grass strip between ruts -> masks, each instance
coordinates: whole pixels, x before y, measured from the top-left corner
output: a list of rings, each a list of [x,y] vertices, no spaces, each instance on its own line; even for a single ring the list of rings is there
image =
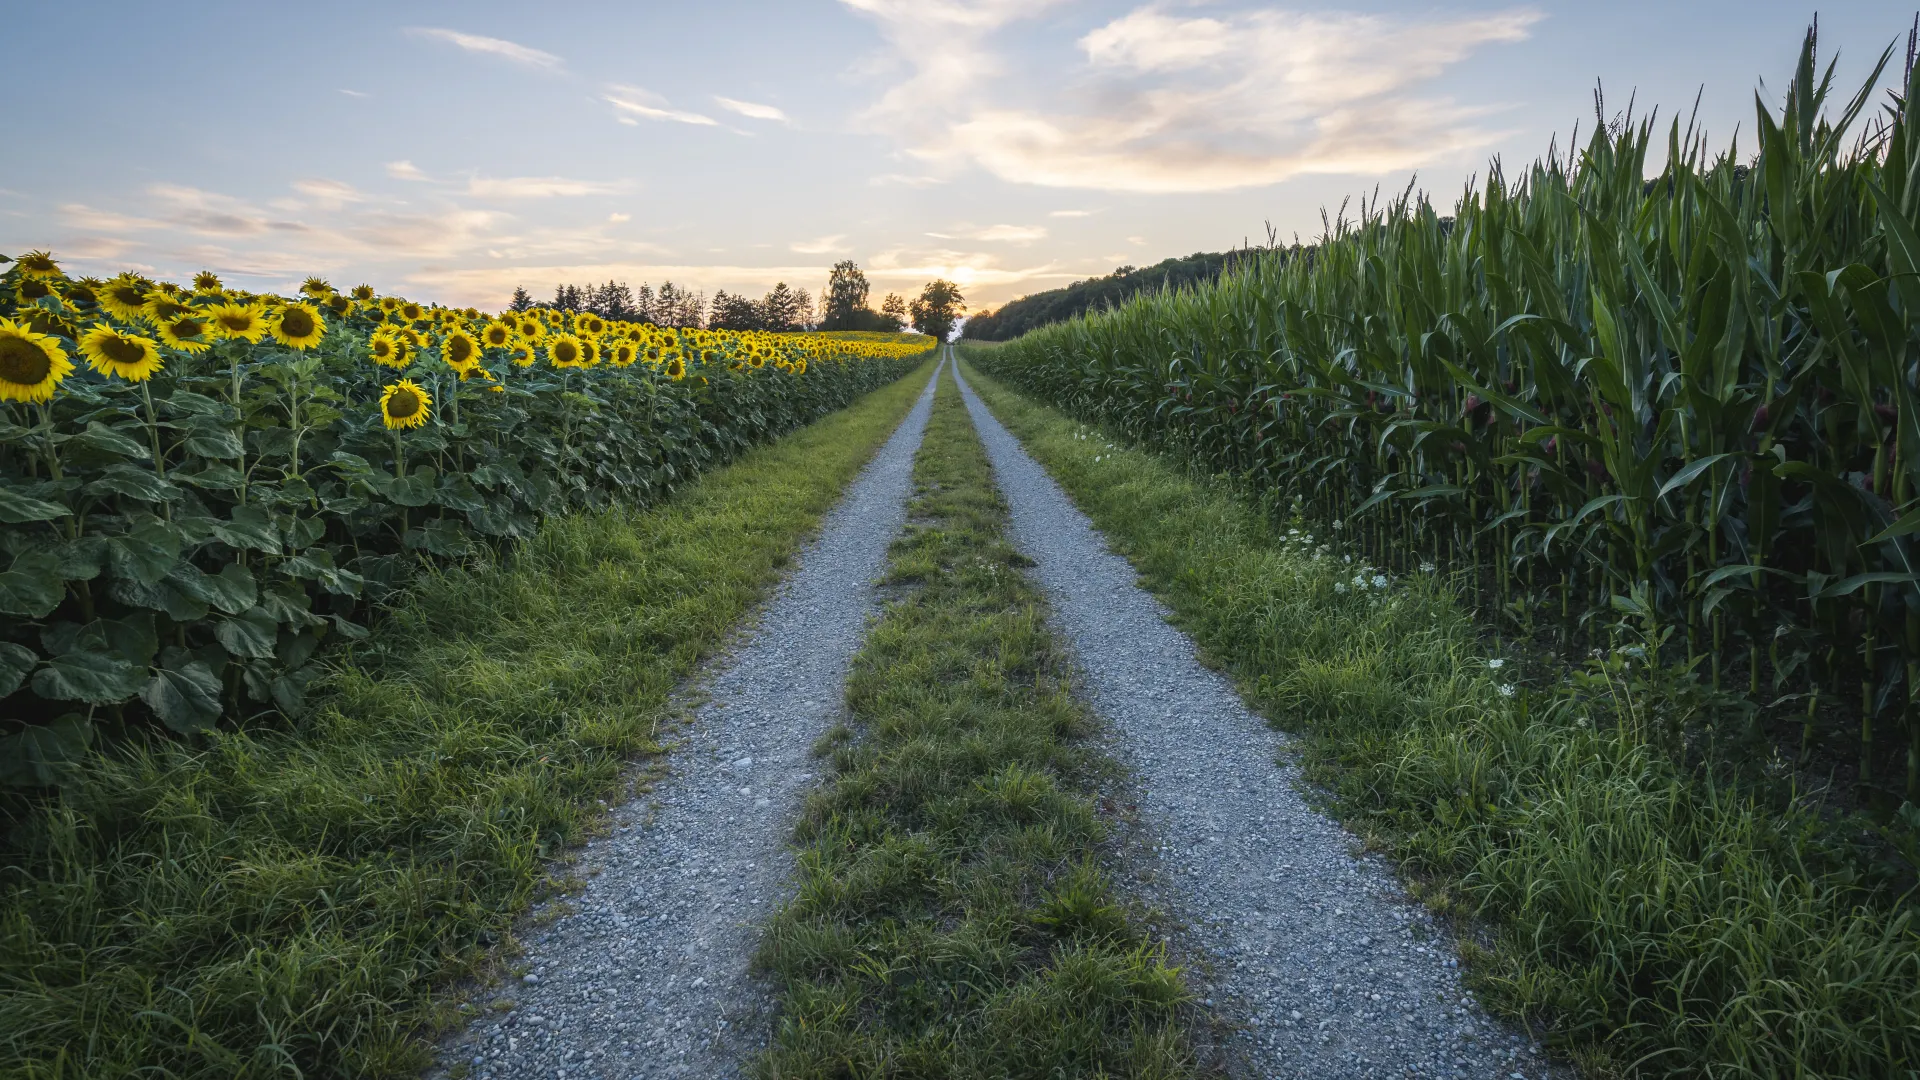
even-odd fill
[[[1192,1073],[1182,1016],[1183,981],[1119,902],[1096,865],[1106,833],[1089,790],[1108,765],[1085,740],[1089,718],[1069,694],[1066,659],[1054,642],[1042,601],[1002,533],[1007,512],[950,376],[943,379],[915,470],[916,491],[906,532],[893,547],[885,586],[896,594],[856,658],[846,694],[853,721],[826,736],[833,772],[808,802],[797,836],[801,849],[799,894],[772,919],[758,960],[777,979],[783,1002],[773,1046],[756,1068],[762,1077],[1175,1077]]]
[[[720,645],[906,413],[931,372],[931,361],[906,378],[700,479],[659,507],[558,518],[501,558],[421,580],[331,678],[314,715],[287,731],[220,732],[199,748],[171,744],[100,768],[15,840],[28,857],[5,867],[0,905],[0,1075],[25,1078],[413,1076],[428,1059],[422,1038],[436,1024],[435,988],[498,946],[547,881],[547,859],[583,836],[635,756],[659,751],[655,738],[674,688]]]
[[[1234,677],[1247,701],[1281,726],[1304,735],[1310,777],[1327,788],[1344,818],[1402,860],[1431,905],[1488,917],[1500,932],[1491,953],[1463,945],[1476,984],[1494,1007],[1549,1023],[1548,1038],[1596,1076],[1830,1077],[1909,1076],[1920,1066],[1920,937],[1911,903],[1877,904],[1844,868],[1821,858],[1817,820],[1761,810],[1750,798],[1685,777],[1607,714],[1579,708],[1529,708],[1529,694],[1509,695],[1477,629],[1436,574],[1388,582],[1341,557],[1337,545],[1268,521],[1242,494],[1015,393],[969,366],[968,379],[987,404],[1141,574],[1207,656]]]

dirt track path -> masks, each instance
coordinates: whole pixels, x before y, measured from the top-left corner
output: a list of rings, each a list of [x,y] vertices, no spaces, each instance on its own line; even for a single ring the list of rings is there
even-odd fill
[[[1206,961],[1193,986],[1236,1029],[1224,1048],[1236,1074],[1266,1077],[1540,1077],[1550,1073],[1531,1041],[1489,1018],[1461,987],[1454,951],[1418,904],[1408,901],[1388,863],[1355,855],[1356,839],[1308,804],[1286,753],[1287,739],[1249,711],[1227,680],[1199,663],[1192,641],[1166,621],[1167,610],[1137,584],[1137,576],[962,380],[962,391],[1010,508],[1015,542],[1037,565],[1033,571],[1073,649],[1094,709],[1108,727],[1109,752],[1129,767],[1158,862],[1145,873],[1149,895],[1187,926],[1176,939]]]
[[[576,868],[585,878],[584,890],[549,910],[550,924],[526,930],[528,975],[496,993],[496,1010],[443,1043],[439,1075],[458,1062],[481,1078],[731,1078],[766,1043],[769,994],[747,971],[763,918],[787,892],[791,867],[790,838],[802,794],[812,779],[811,745],[843,711],[844,678],[865,631],[888,547],[904,522],[913,462],[927,422],[938,371],[904,421],[848,490],[739,646],[719,662],[690,725],[666,761],[670,771],[647,796],[612,811],[612,834],[585,845]]]

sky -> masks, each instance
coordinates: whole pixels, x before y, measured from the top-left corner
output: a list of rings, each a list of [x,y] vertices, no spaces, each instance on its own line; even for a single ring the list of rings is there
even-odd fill
[[[1765,0],[1303,5],[1194,0],[816,0],[512,4],[504,2],[154,5],[68,0],[8,6],[9,60],[0,67],[0,253],[50,248],[71,273],[105,276],[126,269],[179,281],[204,267],[243,289],[288,292],[307,274],[432,302],[500,308],[518,284],[542,297],[559,283],[616,280],[760,294],[779,280],[818,293],[834,261],[856,259],[875,290],[913,295],[934,276],[959,282],[973,310],[1129,265],[1281,237],[1311,239],[1343,201],[1415,185],[1449,204],[1501,159],[1514,169],[1593,124],[1596,82],[1608,108],[1698,116],[1713,145],[1751,147],[1756,92],[1777,107],[1813,8]],[[1896,82],[1913,6],[1856,0],[1820,14],[1822,61],[1838,56],[1840,87],[1855,90],[1890,43]]]

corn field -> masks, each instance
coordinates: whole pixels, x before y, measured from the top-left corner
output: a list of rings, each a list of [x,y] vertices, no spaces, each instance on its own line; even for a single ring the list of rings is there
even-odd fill
[[[1920,411],[1920,130],[1904,106],[1920,89],[1911,61],[1903,93],[1878,106],[1869,95],[1892,51],[1858,94],[1839,96],[1809,33],[1782,108],[1757,103],[1756,147],[1712,152],[1693,127],[1624,117],[1600,125],[1577,152],[1552,151],[1517,176],[1497,166],[1444,217],[1421,195],[1367,203],[1311,246],[1277,247],[1211,286],[1149,296],[976,354],[981,366],[1053,402],[1246,479],[1282,507],[1293,503],[1402,573],[1449,572],[1503,633],[1532,635],[1568,648],[1649,648],[1802,748],[1841,754],[1867,795],[1920,802]]]
[[[299,713],[323,644],[363,637],[366,611],[405,583],[422,560],[463,558],[479,546],[530,536],[545,515],[617,502],[649,504],[708,466],[813,419],[898,376],[932,347],[927,338],[710,332],[611,322],[593,314],[539,309],[488,316],[375,295],[367,286],[343,294],[312,278],[294,299],[236,293],[204,273],[189,288],[124,274],[109,281],[69,278],[47,252],[10,259],[0,282],[0,642],[0,787],[56,786],[96,742],[151,732],[183,734],[264,711]]]

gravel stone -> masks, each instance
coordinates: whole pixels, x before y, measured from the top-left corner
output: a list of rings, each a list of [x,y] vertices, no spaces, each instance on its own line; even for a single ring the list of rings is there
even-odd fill
[[[582,891],[533,914],[522,933],[529,974],[497,991],[488,1012],[442,1043],[440,1061],[464,1063],[479,1078],[543,1077],[612,1080],[663,1077],[734,1078],[770,1038],[771,990],[747,970],[764,918],[791,890],[790,838],[811,773],[810,746],[843,713],[844,679],[867,627],[888,547],[905,522],[913,459],[925,431],[935,381],[931,381],[904,421],[848,490],[740,643],[713,666],[705,698],[666,759],[668,771],[648,795],[612,809],[609,834],[584,845],[574,869],[584,880]]]
[[[1484,1013],[1460,982],[1455,950],[1425,909],[1407,898],[1389,861],[1357,854],[1358,840],[1309,804],[1286,737],[1249,710],[1226,678],[1200,664],[1190,638],[1167,622],[1169,611],[1138,585],[1137,574],[962,381],[962,392],[1011,512],[1012,539],[1028,558],[1081,671],[1083,691],[1105,726],[1106,750],[1130,770],[1150,864],[1137,877],[1148,898],[1182,923],[1175,946],[1200,962],[1188,971],[1191,990],[1219,1013],[1228,1029],[1222,1051],[1235,1074],[1290,1078],[1567,1076],[1530,1039]]]

